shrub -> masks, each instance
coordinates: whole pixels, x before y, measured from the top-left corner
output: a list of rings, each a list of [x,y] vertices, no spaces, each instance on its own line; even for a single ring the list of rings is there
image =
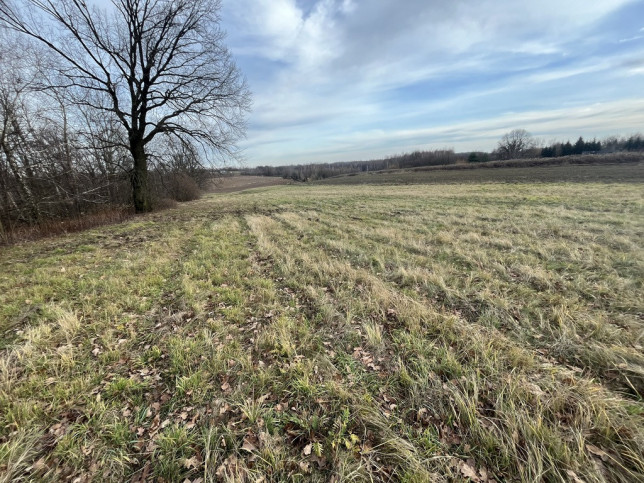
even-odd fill
[[[174,200],[179,202],[183,202],[195,200],[201,198],[201,191],[196,181],[189,176],[183,173],[172,173],[169,177],[166,184],[169,197]]]

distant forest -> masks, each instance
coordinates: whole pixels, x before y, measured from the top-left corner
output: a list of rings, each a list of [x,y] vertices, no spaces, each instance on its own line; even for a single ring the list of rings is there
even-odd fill
[[[437,150],[433,151],[418,151],[407,154],[403,154],[375,160],[326,163],[316,163],[299,165],[279,166],[259,166],[255,168],[241,169],[243,175],[276,176],[299,181],[322,179],[338,175],[372,171],[379,171],[389,169],[411,168],[425,166],[434,166],[456,164],[459,159],[464,159],[463,155],[456,155],[453,150]]]
[[[435,166],[494,161],[507,159],[502,140],[493,152],[484,152],[456,153],[452,150],[416,151],[411,153],[395,155],[381,159],[328,163],[317,163],[277,166],[261,166],[239,170],[242,175],[269,176],[281,177],[297,181],[317,180],[337,176],[363,172],[393,169],[406,169],[427,166]],[[602,154],[629,151],[644,151],[644,135],[634,135],[629,137],[612,136],[602,141],[596,140],[586,141],[580,136],[574,144],[569,140],[565,142],[554,142],[540,146],[533,139],[528,139],[524,147],[514,158],[548,158],[587,154]]]

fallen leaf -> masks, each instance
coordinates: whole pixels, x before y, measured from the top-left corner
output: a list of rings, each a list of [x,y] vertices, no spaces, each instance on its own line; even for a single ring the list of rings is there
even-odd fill
[[[255,441],[257,441],[257,438],[251,435],[247,435],[243,440],[243,444],[241,449],[247,451],[251,453],[257,451],[258,449],[254,442]]]
[[[307,456],[311,455],[313,445],[314,444],[310,443],[304,447],[303,452],[304,455]]]
[[[480,479],[474,466],[474,462],[471,459],[466,462],[461,460],[458,465],[459,470],[463,476],[470,479],[475,482],[479,482]]]
[[[479,472],[481,479],[482,482],[487,482],[490,480],[488,471],[485,467],[481,467],[479,471]]]
[[[194,457],[187,459],[184,461],[184,465],[187,469],[194,468],[198,468],[200,464],[199,460],[196,456],[192,456]]]

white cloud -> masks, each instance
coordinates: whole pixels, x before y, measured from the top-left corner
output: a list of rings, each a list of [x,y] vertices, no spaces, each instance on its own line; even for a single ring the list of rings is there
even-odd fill
[[[236,26],[236,31],[248,32],[235,50],[238,54],[251,55],[282,62],[297,70],[306,69],[321,66],[339,52],[338,38],[335,32],[334,17],[338,12],[348,14],[354,9],[353,1],[319,0],[307,16],[294,0],[237,0],[227,9]]]
[[[514,106],[514,110],[530,112],[538,96],[543,96],[546,111],[566,100],[564,96],[572,94],[576,104],[585,93],[589,102],[612,101],[617,95],[628,96],[633,89],[617,92],[626,81],[615,82],[614,76],[641,76],[641,65],[619,66],[619,55],[608,55],[596,46],[616,45],[599,23],[605,16],[628,4],[632,0],[607,0],[600,2],[547,0],[523,2],[504,0],[406,0],[402,3],[385,0],[238,0],[224,3],[233,52],[244,56],[248,66],[255,60],[269,62],[260,74],[250,74],[255,103],[247,145],[250,162],[286,162],[350,158],[389,149],[405,150],[406,141],[412,149],[416,130],[429,130],[449,142],[465,143],[451,132],[463,124],[454,123],[459,116],[464,122],[474,114],[490,120],[491,112]],[[409,89],[414,99],[395,100]],[[451,126],[446,131],[436,126],[444,122]],[[606,84],[595,80],[605,75]],[[481,79],[480,85],[466,79]]]
[[[622,43],[632,42],[637,40],[644,39],[644,36],[636,36],[628,38],[620,39],[619,42]]]
[[[336,136],[326,142],[308,144],[306,158],[300,155],[301,146],[298,142],[272,145],[261,142],[249,149],[249,155],[258,156],[256,149],[261,149],[262,155],[258,159],[259,164],[271,163],[277,164],[302,163],[316,161],[336,161],[373,158],[416,149],[430,149],[453,148],[459,151],[493,149],[501,136],[510,130],[519,127],[524,128],[537,137],[549,141],[553,139],[566,140],[582,134],[586,137],[602,137],[614,134],[630,134],[641,130],[641,114],[644,110],[644,99],[627,99],[619,101],[567,108],[507,113],[495,117],[479,120],[426,128],[392,130],[388,131],[376,129]]]

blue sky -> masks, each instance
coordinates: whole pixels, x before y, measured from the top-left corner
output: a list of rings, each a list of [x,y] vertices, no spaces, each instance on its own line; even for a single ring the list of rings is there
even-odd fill
[[[247,136],[242,145],[248,165],[301,163],[367,159],[418,149],[453,148],[457,151],[492,150],[503,133],[519,127],[546,141],[634,133],[644,131],[644,1],[610,0],[547,0],[533,1],[485,0],[223,0],[222,23],[228,34],[227,42],[247,78],[255,99]]]

